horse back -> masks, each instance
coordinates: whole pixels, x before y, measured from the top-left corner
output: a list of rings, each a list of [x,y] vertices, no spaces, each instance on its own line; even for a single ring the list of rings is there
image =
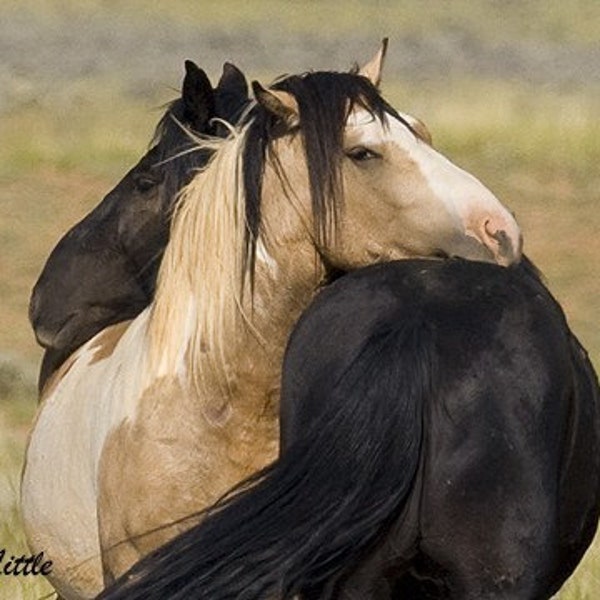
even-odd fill
[[[503,589],[519,589],[527,597],[546,597],[556,592],[570,574],[591,542],[598,518],[600,463],[600,409],[597,379],[584,351],[571,333],[559,305],[527,265],[506,269],[458,262],[422,270],[413,283],[413,297],[403,303],[403,311],[422,311],[435,332],[438,388],[425,409],[426,439],[423,455],[419,521],[421,541],[415,564],[431,574],[453,573],[445,583],[465,597],[484,597]],[[486,575],[482,575],[481,556],[486,556]],[[400,293],[407,295],[407,284]]]

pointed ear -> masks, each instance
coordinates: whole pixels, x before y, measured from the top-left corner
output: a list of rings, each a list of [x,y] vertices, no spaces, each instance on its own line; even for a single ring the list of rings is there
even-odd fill
[[[238,120],[245,107],[249,104],[248,89],[248,85],[244,74],[236,67],[232,64],[227,62],[223,66],[223,71],[215,91],[216,116],[223,119],[228,122],[235,124]],[[218,132],[223,127],[217,123],[216,128]],[[228,131],[224,130],[218,134],[227,135]]]
[[[290,128],[297,126],[299,123],[299,108],[295,99],[292,95],[286,92],[278,90],[266,90],[258,81],[253,81],[252,86],[255,98],[258,104],[262,105],[265,109],[282,120]]]
[[[186,75],[185,73],[182,89],[182,98],[184,109],[183,117],[186,124],[196,131],[202,133],[206,132],[210,127],[209,122],[215,115],[215,104],[214,93],[210,82],[205,72],[201,69],[192,61],[186,59],[185,64]]]
[[[241,70],[234,65],[226,61],[223,66],[223,70],[215,91],[221,93],[238,97],[244,100],[248,100],[248,85],[245,77]]]
[[[387,51],[388,43],[388,38],[384,38],[381,43],[381,47],[373,58],[359,70],[359,74],[370,80],[375,87],[379,87],[381,80],[381,76],[383,65]]]

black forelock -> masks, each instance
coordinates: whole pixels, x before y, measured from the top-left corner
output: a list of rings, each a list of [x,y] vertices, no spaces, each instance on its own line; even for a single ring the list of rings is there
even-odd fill
[[[189,138],[181,128],[186,125],[184,102],[182,98],[177,98],[166,105],[166,109],[156,127],[149,146],[162,146],[171,148],[182,144],[184,136]]]
[[[362,106],[382,119],[385,112],[381,97],[376,89],[366,78],[348,73],[316,72],[298,76],[291,76],[277,83],[275,89],[285,91],[294,96],[298,104],[300,113],[300,129],[303,140],[308,169],[313,213],[315,221],[317,239],[324,242],[334,234],[342,192],[342,185],[340,168],[343,154],[343,138],[344,126],[350,111],[356,105]]]
[[[354,73],[322,72],[309,72],[279,79],[271,88],[289,93],[295,98],[299,108],[299,132],[302,137],[307,163],[313,215],[315,224],[315,238],[321,243],[327,243],[335,233],[342,197],[341,163],[343,155],[343,139],[344,125],[351,110],[357,105],[363,107],[385,123],[386,114],[400,118],[394,109],[382,98],[377,89],[368,79]],[[254,249],[261,225],[261,182],[269,142],[282,133],[281,122],[261,105],[257,105],[249,115],[252,120],[245,149],[244,162],[244,182],[246,194],[246,212],[248,228],[247,246],[248,270],[252,274]]]
[[[156,127],[150,143],[154,167],[165,169],[167,189],[165,193],[170,198],[174,198],[182,187],[190,181],[196,170],[206,165],[210,154],[207,150],[198,150],[193,135],[215,135],[219,133],[212,119],[207,122],[206,128],[197,131],[186,116],[186,112],[183,98],[177,98],[166,105],[166,109]],[[213,116],[235,124],[249,102],[247,97],[230,91],[217,89],[214,90],[216,106]]]

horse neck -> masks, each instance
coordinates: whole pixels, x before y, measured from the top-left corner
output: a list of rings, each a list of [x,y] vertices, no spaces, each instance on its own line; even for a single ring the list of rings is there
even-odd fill
[[[148,377],[152,380],[166,376],[176,377],[188,384],[190,395],[201,400],[198,404],[210,421],[219,421],[232,410],[256,414],[255,402],[265,403],[265,393],[278,397],[279,372],[284,349],[291,327],[310,300],[323,273],[307,231],[306,199],[289,192],[304,175],[302,167],[292,170],[292,176],[283,179],[269,160],[266,165],[263,183],[263,233],[257,245],[256,270],[252,294],[246,281],[245,290],[241,289],[245,224],[245,209],[235,191],[219,189],[215,181],[241,182],[241,163],[225,156],[221,164],[214,165],[192,182],[185,193],[194,197],[192,202],[182,201],[174,219],[171,241],[166,249],[148,329],[149,360]],[[293,153],[286,156],[286,164],[295,163]],[[223,170],[221,177],[215,177],[213,170]]]
[[[273,145],[279,161],[267,160],[263,181],[262,214],[261,232],[257,244],[255,281],[253,297],[244,305],[254,330],[268,340],[268,346],[280,348],[286,344],[290,329],[312,298],[316,289],[325,276],[325,270],[316,250],[308,178],[302,147],[297,143],[283,143]],[[277,369],[281,368],[278,360]]]
[[[247,429],[247,423],[255,423],[259,413],[263,422],[278,421],[280,371],[287,340],[293,326],[312,298],[322,275],[322,271],[313,253],[297,244],[295,251],[271,252],[259,246],[253,293],[245,295],[233,318],[224,320],[218,337],[227,343],[215,348],[204,342],[197,328],[198,313],[201,307],[191,291],[182,291],[173,299],[172,316],[165,324],[163,360],[157,364],[150,375],[151,379],[176,378],[188,391],[188,401],[180,404],[183,411],[198,411],[201,419],[220,426],[227,421],[229,427]],[[156,325],[151,312],[149,329]]]

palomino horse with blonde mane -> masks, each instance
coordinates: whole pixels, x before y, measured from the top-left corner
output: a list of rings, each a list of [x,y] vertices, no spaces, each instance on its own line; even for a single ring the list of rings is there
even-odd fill
[[[317,72],[284,78],[267,90],[254,82],[256,103],[227,139],[198,140],[200,147],[215,151],[207,167],[183,190],[176,208],[153,303],[133,321],[107,328],[76,351],[49,381],[30,440],[22,487],[22,510],[30,547],[43,552],[55,563],[50,581],[65,598],[90,598],[141,557],[195,523],[187,517],[211,505],[232,486],[276,458],[278,447],[278,411],[281,361],[290,330],[315,293],[336,270],[349,270],[379,261],[416,256],[457,256],[507,265],[520,259],[521,235],[515,220],[486,187],[431,148],[425,126],[393,109],[377,92],[385,47],[358,73]]]

